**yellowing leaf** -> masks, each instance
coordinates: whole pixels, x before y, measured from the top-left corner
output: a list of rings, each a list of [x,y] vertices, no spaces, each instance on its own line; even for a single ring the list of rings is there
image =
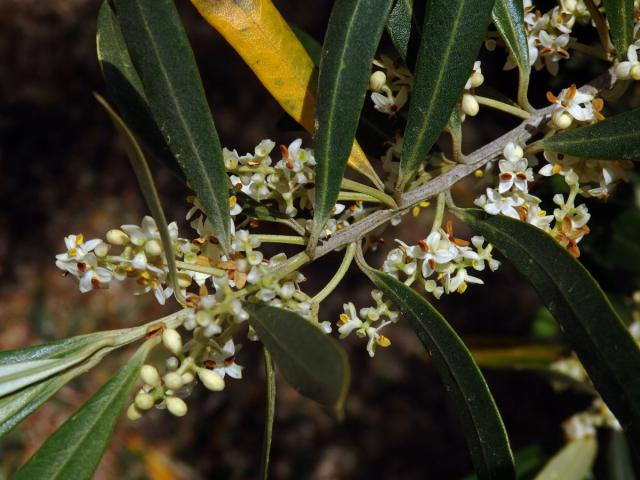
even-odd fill
[[[315,129],[315,120],[317,69],[304,47],[270,0],[190,0],[207,22],[221,34],[243,59],[270,93],[287,113],[312,134]],[[358,143],[355,140],[348,163],[350,167],[369,178],[377,186],[382,188],[382,183]]]

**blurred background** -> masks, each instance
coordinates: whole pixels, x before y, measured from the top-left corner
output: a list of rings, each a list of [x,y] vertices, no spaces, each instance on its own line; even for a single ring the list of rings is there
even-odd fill
[[[97,0],[0,0],[0,350],[10,349],[72,335],[136,325],[170,313],[176,304],[159,306],[151,296],[132,297],[118,281],[110,289],[82,295],[72,279],[62,277],[54,264],[54,255],[64,250],[63,236],[81,232],[88,238],[100,237],[110,228],[139,221],[147,212],[124,151],[107,116],[92,98],[92,91],[105,92],[95,55]],[[473,471],[457,417],[436,374],[415,335],[401,323],[387,330],[393,344],[369,359],[362,341],[354,337],[344,342],[349,352],[353,379],[344,421],[339,424],[280,380],[272,456],[273,479],[462,478]],[[113,443],[95,475],[96,479],[252,479],[257,475],[263,428],[264,384],[259,347],[247,343],[237,359],[245,367],[243,380],[229,382],[225,392],[213,395],[198,388],[188,401],[190,413],[180,420],[156,409],[134,424],[122,418]],[[178,5],[194,50],[222,144],[244,154],[265,137],[286,144],[300,135],[310,145],[310,136],[293,128],[280,109],[233,50],[198,15],[188,2],[179,0]],[[553,322],[541,311],[535,292],[506,264],[497,273],[482,275],[487,284],[444,299],[436,304],[464,338],[497,337],[503,342],[541,335],[550,343],[556,340]],[[515,451],[533,446],[541,458],[553,454],[563,443],[560,422],[590,404],[590,398],[568,390],[556,392],[544,377],[527,372],[487,370],[486,375],[504,419]],[[127,351],[115,353],[88,374],[63,388],[57,395],[0,442],[0,479],[16,469],[126,358]],[[609,257],[613,222],[623,206],[632,204],[634,185],[624,185],[608,203],[591,206],[593,234],[584,242],[582,259],[615,298],[626,299],[638,284],[627,255],[615,262]],[[590,80],[605,68],[578,56],[549,84],[547,74],[534,74],[532,104],[543,106],[545,92]],[[275,1],[286,19],[321,41],[332,2]],[[182,236],[191,235],[185,221],[187,189],[160,165],[152,165],[168,218],[178,220]],[[321,309],[321,319],[336,322],[344,301],[351,300],[358,306],[368,305],[371,285],[354,269]],[[465,150],[469,152],[516,125],[516,120],[482,109],[478,118],[465,123]],[[516,73],[502,73],[505,54],[482,52],[484,83],[511,97],[515,96]],[[391,248],[395,236],[411,242],[427,235],[429,212],[388,233],[381,254]],[[311,294],[332,274],[329,264],[340,260],[332,256],[322,266],[305,269]],[[455,191],[459,203],[468,205],[479,191],[463,184]],[[383,151],[384,145],[369,141],[374,156]],[[392,51],[386,38],[382,49]]]

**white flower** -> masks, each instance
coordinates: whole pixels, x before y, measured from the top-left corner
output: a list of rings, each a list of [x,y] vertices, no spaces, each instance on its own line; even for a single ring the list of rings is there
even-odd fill
[[[97,258],[94,253],[88,253],[83,256],[82,261],[68,260],[57,260],[55,265],[59,268],[70,274],[79,280],[79,289],[83,294],[94,289],[107,288],[113,276],[112,272],[106,268],[99,266]]]
[[[78,261],[82,261],[86,255],[93,251],[103,242],[99,239],[93,239],[86,242],[85,243],[83,234],[73,235],[73,234],[64,238],[64,240],[67,251],[61,254],[56,255],[56,259],[62,262]]]
[[[637,53],[639,42],[637,42],[629,46],[627,52],[627,60],[616,64],[615,72],[617,77],[622,80],[640,80],[640,61],[638,61],[638,55]]]
[[[550,92],[547,92],[547,99],[553,104],[557,105],[552,115],[552,122],[558,129],[565,129],[572,125],[573,121],[584,122],[591,122],[597,120],[603,120],[604,118],[600,113],[603,107],[603,103],[601,99],[596,99],[597,90],[592,87],[584,87],[582,91],[578,90],[574,83],[569,88],[563,89],[557,97]]]
[[[484,195],[475,200],[475,204],[483,209],[488,213],[492,215],[502,214],[517,219],[521,218],[515,208],[521,206],[524,202],[524,198],[509,196],[504,197],[494,189],[487,188],[486,192],[486,196]]]
[[[229,339],[222,348],[219,347],[212,353],[211,358],[214,366],[212,370],[223,378],[227,375],[238,380],[242,378],[242,367],[235,363],[236,348],[232,339]]]

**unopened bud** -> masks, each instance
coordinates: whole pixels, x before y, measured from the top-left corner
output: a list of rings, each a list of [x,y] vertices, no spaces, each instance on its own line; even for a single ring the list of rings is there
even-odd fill
[[[165,329],[162,335],[162,340],[163,344],[169,351],[175,355],[177,355],[181,352],[182,348],[182,340],[180,334],[174,329]]]
[[[221,391],[224,389],[225,385],[224,379],[217,373],[211,370],[203,368],[199,368],[197,371],[197,375],[202,383],[208,390],[215,391]]]
[[[470,116],[475,116],[479,111],[479,105],[477,101],[473,95],[469,94],[464,94],[462,98],[462,111],[466,114]]]
[[[177,280],[179,287],[184,288],[186,288],[190,286],[192,282],[192,277],[187,274],[183,272],[181,272],[177,274]]]
[[[175,372],[170,372],[164,375],[164,383],[167,388],[174,391],[180,389],[183,385],[182,377],[179,373]]]
[[[552,121],[555,126],[559,129],[565,129],[572,125],[572,119],[571,115],[563,111],[559,110],[554,112],[552,116]]]
[[[159,374],[157,370],[154,366],[150,365],[144,365],[141,369],[140,373],[140,377],[145,384],[152,386],[158,386],[160,383],[160,378]]]
[[[137,408],[141,410],[148,410],[152,408],[154,404],[154,400],[153,396],[148,393],[144,392],[139,392],[135,398],[134,403]]]
[[[165,399],[167,408],[174,416],[181,417],[186,414],[188,409],[186,403],[181,399],[177,397],[168,397]]]
[[[162,246],[157,240],[153,239],[145,243],[144,249],[147,254],[153,256],[157,256],[161,254],[162,252]]]
[[[471,85],[472,88],[476,88],[482,85],[484,81],[484,77],[482,73],[480,72],[473,72],[470,77],[470,81]]]
[[[129,238],[127,234],[121,230],[117,229],[112,229],[107,232],[106,237],[107,242],[113,245],[120,246],[126,245],[129,241]]]
[[[104,242],[100,242],[95,248],[94,251],[95,255],[100,258],[104,258],[107,255],[110,248],[110,245]]]
[[[369,81],[369,88],[375,92],[379,92],[386,84],[387,79],[385,73],[381,71],[376,71],[370,76]]]
[[[128,407],[127,412],[127,416],[129,420],[134,421],[139,420],[142,416],[141,412],[136,408],[135,404],[132,404]]]
[[[190,372],[186,372],[182,374],[182,380],[183,384],[189,384],[193,382],[195,378],[193,374]]]

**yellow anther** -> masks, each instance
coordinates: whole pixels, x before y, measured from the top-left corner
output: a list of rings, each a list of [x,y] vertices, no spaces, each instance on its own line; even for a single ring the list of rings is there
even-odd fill
[[[468,286],[466,282],[462,282],[460,286],[457,288],[457,292],[461,294],[465,292],[466,291]]]
[[[72,248],[68,250],[67,253],[70,256],[75,256],[77,254],[77,250],[76,248]]]
[[[376,343],[381,347],[388,347],[391,343],[391,341],[385,336],[380,334],[376,339]]]
[[[484,175],[484,171],[480,169],[476,169],[474,173],[475,177],[480,178],[482,178]]]
[[[349,317],[347,314],[343,313],[339,315],[339,318],[338,325],[341,326],[345,324],[349,321]]]
[[[83,244],[84,240],[83,234],[79,234],[76,236],[76,240],[75,242],[77,246],[79,246]]]
[[[555,174],[558,174],[560,171],[561,173],[562,167],[558,164],[554,164],[552,168],[552,172]]]
[[[426,208],[430,206],[430,202],[428,201],[421,201],[419,204],[420,207],[422,208]]]
[[[546,211],[545,210],[541,210],[538,212],[538,216],[540,217],[544,217],[546,215]]]
[[[420,213],[420,207],[418,206],[414,206],[412,209],[412,215],[413,217],[417,217]]]
[[[229,207],[233,208],[237,203],[237,197],[234,195],[232,195],[229,199]]]

